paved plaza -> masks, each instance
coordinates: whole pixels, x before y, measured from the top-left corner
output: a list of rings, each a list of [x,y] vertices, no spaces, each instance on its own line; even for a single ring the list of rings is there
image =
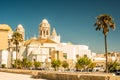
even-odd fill
[[[19,74],[12,73],[0,72],[0,80],[47,80],[45,79],[37,79],[31,78],[31,75]]]

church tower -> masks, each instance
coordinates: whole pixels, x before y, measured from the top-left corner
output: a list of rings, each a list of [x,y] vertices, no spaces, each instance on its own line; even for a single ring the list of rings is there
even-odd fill
[[[50,25],[46,19],[43,19],[41,23],[40,22],[39,31],[39,36],[41,39],[45,39],[50,37]]]
[[[55,28],[53,28],[51,36],[51,40],[55,41],[56,43],[60,43],[60,35],[57,35]]]
[[[55,28],[53,28],[52,35],[53,36],[57,36],[57,34]]]
[[[16,31],[20,33],[20,35],[21,33],[24,41],[25,39],[25,31],[22,25],[20,24],[19,24],[16,29]]]

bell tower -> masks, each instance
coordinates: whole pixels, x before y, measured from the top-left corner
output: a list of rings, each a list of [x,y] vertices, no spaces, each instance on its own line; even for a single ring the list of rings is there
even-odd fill
[[[43,19],[41,23],[40,22],[39,31],[39,36],[41,39],[45,39],[50,37],[50,25],[46,19]]]
[[[21,33],[24,41],[25,39],[25,30],[21,24],[19,24],[16,29],[16,31],[20,33],[20,35]]]

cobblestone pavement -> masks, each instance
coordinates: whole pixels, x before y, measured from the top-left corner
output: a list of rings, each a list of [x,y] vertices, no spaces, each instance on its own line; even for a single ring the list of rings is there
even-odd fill
[[[0,80],[48,80],[46,79],[37,79],[31,78],[31,75],[19,74],[10,73],[0,72]]]

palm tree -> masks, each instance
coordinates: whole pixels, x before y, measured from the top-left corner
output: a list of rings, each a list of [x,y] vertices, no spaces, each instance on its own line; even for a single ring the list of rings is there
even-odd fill
[[[96,30],[101,30],[102,29],[104,37],[105,42],[105,46],[106,60],[106,72],[108,72],[108,66],[107,61],[108,63],[107,54],[107,42],[106,37],[107,39],[107,33],[108,33],[110,28],[114,30],[115,28],[115,22],[114,24],[113,19],[110,15],[104,14],[100,14],[102,15],[97,16],[97,22],[93,25],[98,27],[96,27]]]
[[[23,41],[22,33],[21,35],[19,32],[15,31],[12,36],[12,41],[14,45],[15,43],[16,47],[16,62],[18,58],[18,47],[19,43]]]

